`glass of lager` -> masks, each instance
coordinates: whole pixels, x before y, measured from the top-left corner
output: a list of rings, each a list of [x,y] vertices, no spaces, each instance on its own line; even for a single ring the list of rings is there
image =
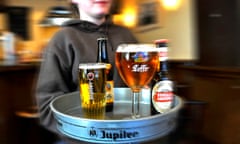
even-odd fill
[[[159,49],[155,48],[155,45],[151,44],[122,44],[120,45],[119,45],[116,51],[115,60],[117,69],[121,77],[126,84],[131,88],[132,92],[132,118],[136,118],[140,117],[139,108],[139,100],[141,89],[149,83],[153,77],[158,66],[159,60]]]
[[[106,76],[106,68],[107,68],[106,64],[102,63],[83,63],[79,64],[79,82],[80,94],[81,104],[83,115],[85,118],[96,119],[104,119],[105,115],[105,109],[106,103],[105,96]]]

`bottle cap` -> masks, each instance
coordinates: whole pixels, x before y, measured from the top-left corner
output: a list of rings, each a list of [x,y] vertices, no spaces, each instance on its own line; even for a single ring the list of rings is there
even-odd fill
[[[154,41],[155,44],[162,43],[168,43],[170,41],[167,39],[158,39]]]
[[[107,40],[107,37],[99,37],[101,38],[97,38],[97,41],[103,40]]]

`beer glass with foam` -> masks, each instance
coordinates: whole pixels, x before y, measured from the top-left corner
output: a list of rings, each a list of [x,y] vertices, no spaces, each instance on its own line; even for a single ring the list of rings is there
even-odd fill
[[[141,89],[149,83],[154,75],[157,69],[159,61],[159,49],[155,48],[155,46],[151,44],[122,44],[120,45],[119,45],[116,51],[115,60],[117,69],[121,77],[126,84],[131,88],[132,92],[132,118],[136,118],[140,117],[139,108],[140,107],[139,102],[139,98]]]
[[[96,119],[104,119],[105,115],[105,109],[106,103],[105,96],[106,76],[106,68],[107,68],[106,64],[102,63],[83,63],[79,64],[79,82],[80,94],[81,104],[83,115],[85,118]]]

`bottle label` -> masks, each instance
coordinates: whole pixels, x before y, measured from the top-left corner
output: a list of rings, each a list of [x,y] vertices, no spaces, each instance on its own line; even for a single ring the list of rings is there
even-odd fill
[[[172,101],[172,94],[173,96],[172,92],[168,91],[164,92],[165,91],[161,92],[156,92],[154,96],[154,101],[157,102],[167,102]]]
[[[159,59],[161,63],[161,61],[166,61],[168,58],[168,48],[166,47],[162,47],[158,49],[160,49]]]
[[[169,80],[164,80],[166,81],[161,81],[156,84],[155,85],[153,88],[152,98],[152,102],[154,107],[158,112],[163,113],[171,109],[172,104],[173,100],[174,93],[173,92],[173,82]]]
[[[106,103],[113,103],[114,99],[114,85],[113,81],[107,81],[106,88]]]

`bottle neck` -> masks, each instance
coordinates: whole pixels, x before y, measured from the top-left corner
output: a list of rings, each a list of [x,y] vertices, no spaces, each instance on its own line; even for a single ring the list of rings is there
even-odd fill
[[[161,42],[163,43],[157,43],[156,46],[157,48],[166,47],[167,47],[167,43]]]
[[[160,81],[163,80],[167,80],[171,79],[169,75],[168,66],[168,65],[167,61],[163,61],[161,62],[160,63],[160,70],[158,74],[159,79]]]
[[[168,50],[167,41],[163,39],[164,40],[158,40],[155,42],[156,46],[160,51],[160,53],[159,58],[160,62],[158,66],[158,69],[153,79],[153,84],[161,80],[165,80],[168,79],[168,61],[167,63],[168,57]]]
[[[167,72],[168,70],[168,64],[167,60],[160,62],[160,72],[163,71],[163,72]]]
[[[98,51],[97,62],[109,63],[108,55],[107,48],[107,40],[103,38],[99,38],[101,39],[98,39]]]

